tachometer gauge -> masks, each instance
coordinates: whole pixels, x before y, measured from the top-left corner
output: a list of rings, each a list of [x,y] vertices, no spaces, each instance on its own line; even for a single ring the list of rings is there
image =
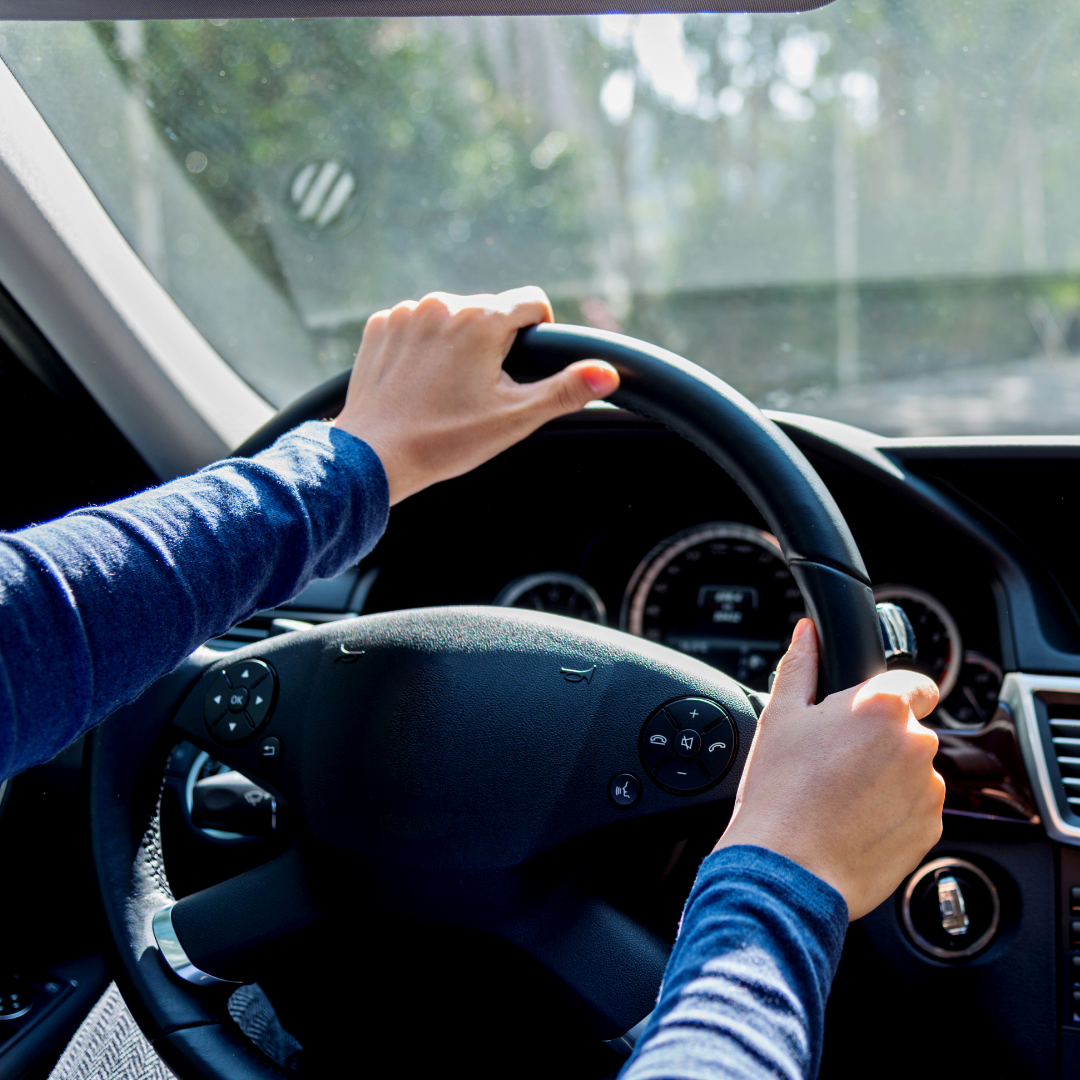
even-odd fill
[[[910,586],[889,584],[874,588],[875,601],[895,603],[905,611],[916,634],[917,654],[914,662],[900,664],[903,668],[917,671],[928,676],[936,682],[939,688],[941,702],[946,699],[956,684],[963,657],[960,633],[955,620],[941,602],[928,593]]]
[[[992,660],[976,652],[970,650],[964,653],[963,662],[954,689],[936,711],[947,726],[966,727],[981,726],[991,719],[996,711],[1003,675],[1001,668]]]
[[[607,626],[606,608],[599,594],[583,579],[576,575],[558,572],[545,572],[521,577],[507,584],[494,601],[499,606],[516,607],[577,618]]]
[[[630,632],[700,658],[756,689],[765,689],[768,677],[789,643],[793,626],[804,614],[804,601],[773,535],[744,524],[719,522],[693,527],[663,541],[647,555],[632,576],[623,601],[622,626]]]

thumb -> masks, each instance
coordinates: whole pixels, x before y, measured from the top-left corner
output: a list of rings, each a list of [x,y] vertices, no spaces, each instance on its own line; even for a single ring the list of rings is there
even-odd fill
[[[772,689],[772,703],[803,707],[814,704],[817,689],[818,673],[818,651],[815,626],[812,620],[803,617],[795,627],[791,643],[780,663]]]
[[[613,366],[603,361],[593,360],[585,360],[575,362],[556,374],[533,384],[529,388],[539,411],[543,414],[545,421],[583,408],[588,402],[607,397],[618,388],[620,381],[619,375]]]

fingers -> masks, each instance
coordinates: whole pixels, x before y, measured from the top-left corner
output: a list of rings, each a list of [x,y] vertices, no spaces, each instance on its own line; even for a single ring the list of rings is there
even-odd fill
[[[773,686],[771,700],[779,706],[806,707],[814,704],[817,689],[818,673],[818,653],[816,633],[813,621],[804,617],[795,627],[791,643],[780,663]]]
[[[545,292],[537,286],[527,286],[502,292],[494,298],[499,302],[499,309],[509,316],[514,326],[518,329],[544,322],[554,322],[552,306]]]
[[[925,718],[936,707],[939,697],[938,687],[931,679],[916,672],[896,669],[873,677],[860,687],[856,693],[853,704],[856,709],[878,707],[897,714],[898,718],[906,719],[912,714],[917,721]]]
[[[575,362],[556,374],[538,382],[523,386],[522,390],[531,399],[537,414],[537,423],[578,410],[590,401],[605,398],[617,389],[620,381],[618,373],[612,365],[602,361],[586,360]]]
[[[516,330],[542,322],[553,322],[553,312],[551,304],[545,292],[537,286],[525,286],[494,294],[461,295],[437,291],[425,295],[420,302],[408,301],[402,303],[416,309],[433,309],[451,317],[464,314],[483,317],[494,327],[496,321],[503,328],[509,327]],[[501,316],[497,320],[491,316]]]

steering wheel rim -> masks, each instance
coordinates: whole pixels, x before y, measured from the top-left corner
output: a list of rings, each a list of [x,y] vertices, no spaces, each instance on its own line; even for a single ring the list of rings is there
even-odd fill
[[[818,629],[820,650],[819,698],[858,683],[884,670],[884,651],[868,573],[842,513],[817,473],[791,440],[738,391],[698,365],[662,348],[611,332],[569,325],[541,324],[521,331],[503,366],[519,382],[543,378],[582,358],[610,361],[620,374],[621,386],[609,400],[614,404],[661,422],[705,452],[731,476],[759,510],[779,542]],[[233,456],[251,456],[306,419],[334,417],[343,405],[350,373],[346,371],[318,386],[279,413],[238,447]]]
[[[737,391],[691,362],[649,344],[602,331],[546,324],[522,331],[507,360],[506,369],[519,380],[538,379],[578,359],[601,358],[615,365],[623,382],[611,402],[662,422],[698,446],[726,470],[753,501],[777,537],[818,628],[821,651],[820,696],[853,685],[885,669],[882,639],[869,580],[858,549],[833,498],[796,446]],[[153,914],[173,903],[162,858],[158,809],[165,755],[179,737],[209,742],[190,702],[225,661],[203,649],[94,732],[87,745],[92,852],[114,950],[114,973],[134,1016],[164,1060],[184,1080],[287,1076],[221,1017],[230,987],[199,989],[178,981],[162,960],[152,928]],[[677,684],[726,704],[740,737],[737,767],[701,798],[732,797],[757,717],[730,698],[726,677],[714,677],[695,661],[676,662],[668,669],[643,645],[622,642],[626,635],[590,628],[587,640],[563,628],[478,609],[433,610],[408,619],[372,616],[363,621],[377,652],[387,641],[408,648],[438,649],[431,628],[450,628],[443,638],[466,637],[470,626],[494,640],[508,627],[550,665],[566,648],[649,670],[649,694],[669,694]],[[599,920],[595,934],[640,967],[638,979],[644,989],[662,970],[665,953],[656,942],[610,920],[618,915],[565,896],[555,922]],[[349,373],[343,373],[287,407],[237,450],[238,455],[254,454],[301,421],[335,415],[344,399]],[[172,909],[189,942],[200,942],[193,911],[208,912],[224,893],[205,901],[185,897]],[[312,640],[310,647],[351,655],[347,627],[295,635]],[[295,910],[321,914],[319,902],[303,894],[303,873],[293,867],[275,880],[296,886]],[[536,944],[525,936],[515,943],[552,963],[581,967],[578,961],[551,959],[551,944]],[[611,1009],[597,1023],[613,1035]],[[282,651],[276,663],[288,670],[289,654]],[[550,691],[537,681],[534,690],[539,698]],[[202,955],[214,957],[214,948],[206,943]],[[588,989],[603,1003],[604,989]],[[506,664],[503,654],[490,662]]]

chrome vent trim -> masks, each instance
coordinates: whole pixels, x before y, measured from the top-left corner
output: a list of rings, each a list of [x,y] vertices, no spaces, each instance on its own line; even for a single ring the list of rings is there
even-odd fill
[[[1080,718],[1054,718],[1049,720],[1046,732],[1041,727],[1036,695],[1040,693],[1075,694],[1080,707],[1080,677],[1029,674],[1011,672],[1005,675],[1000,696],[1016,718],[1021,749],[1043,822],[1049,835],[1060,842],[1080,847]]]

